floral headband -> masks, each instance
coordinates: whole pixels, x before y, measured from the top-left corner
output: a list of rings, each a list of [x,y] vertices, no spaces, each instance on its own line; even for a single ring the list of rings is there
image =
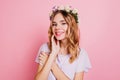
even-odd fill
[[[59,11],[59,10],[64,11],[71,14],[75,19],[76,23],[78,23],[78,10],[76,9],[74,9],[70,6],[66,6],[60,5],[62,6],[54,6],[52,9],[52,10],[49,15],[50,15],[50,19],[51,18],[54,12]]]

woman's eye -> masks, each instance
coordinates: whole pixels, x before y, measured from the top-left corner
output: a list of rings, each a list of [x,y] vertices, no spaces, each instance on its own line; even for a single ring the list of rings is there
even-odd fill
[[[62,23],[62,25],[66,25],[66,23]]]
[[[57,24],[52,24],[52,26],[57,26]]]

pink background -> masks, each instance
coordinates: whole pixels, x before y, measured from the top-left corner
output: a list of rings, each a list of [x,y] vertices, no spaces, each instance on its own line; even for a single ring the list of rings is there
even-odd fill
[[[65,5],[67,4],[79,9],[80,25],[79,25],[81,32],[81,46],[86,49],[90,58],[92,65],[92,69],[90,69],[88,73],[85,73],[85,79],[83,80],[120,80],[120,11],[119,0],[66,0],[15,0],[0,0],[0,80],[34,80],[35,72],[36,74],[37,65],[34,61],[38,50],[40,45],[45,42],[48,41],[47,31],[49,26],[49,12],[54,5],[61,5],[61,4]]]

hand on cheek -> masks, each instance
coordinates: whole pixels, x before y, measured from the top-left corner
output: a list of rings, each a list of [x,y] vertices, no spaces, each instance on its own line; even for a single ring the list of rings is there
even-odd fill
[[[58,54],[60,49],[60,45],[58,40],[55,41],[54,36],[55,38],[54,34],[51,38],[52,44],[52,49],[51,53],[55,55],[57,55]]]

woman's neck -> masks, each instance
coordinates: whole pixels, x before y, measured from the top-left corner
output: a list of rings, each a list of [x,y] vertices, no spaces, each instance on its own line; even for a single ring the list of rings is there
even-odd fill
[[[61,48],[60,53],[64,55],[66,55],[68,53],[67,46],[67,40],[65,39],[61,41]]]
[[[66,47],[67,45],[67,39],[63,39],[62,41],[61,39],[61,47]]]

